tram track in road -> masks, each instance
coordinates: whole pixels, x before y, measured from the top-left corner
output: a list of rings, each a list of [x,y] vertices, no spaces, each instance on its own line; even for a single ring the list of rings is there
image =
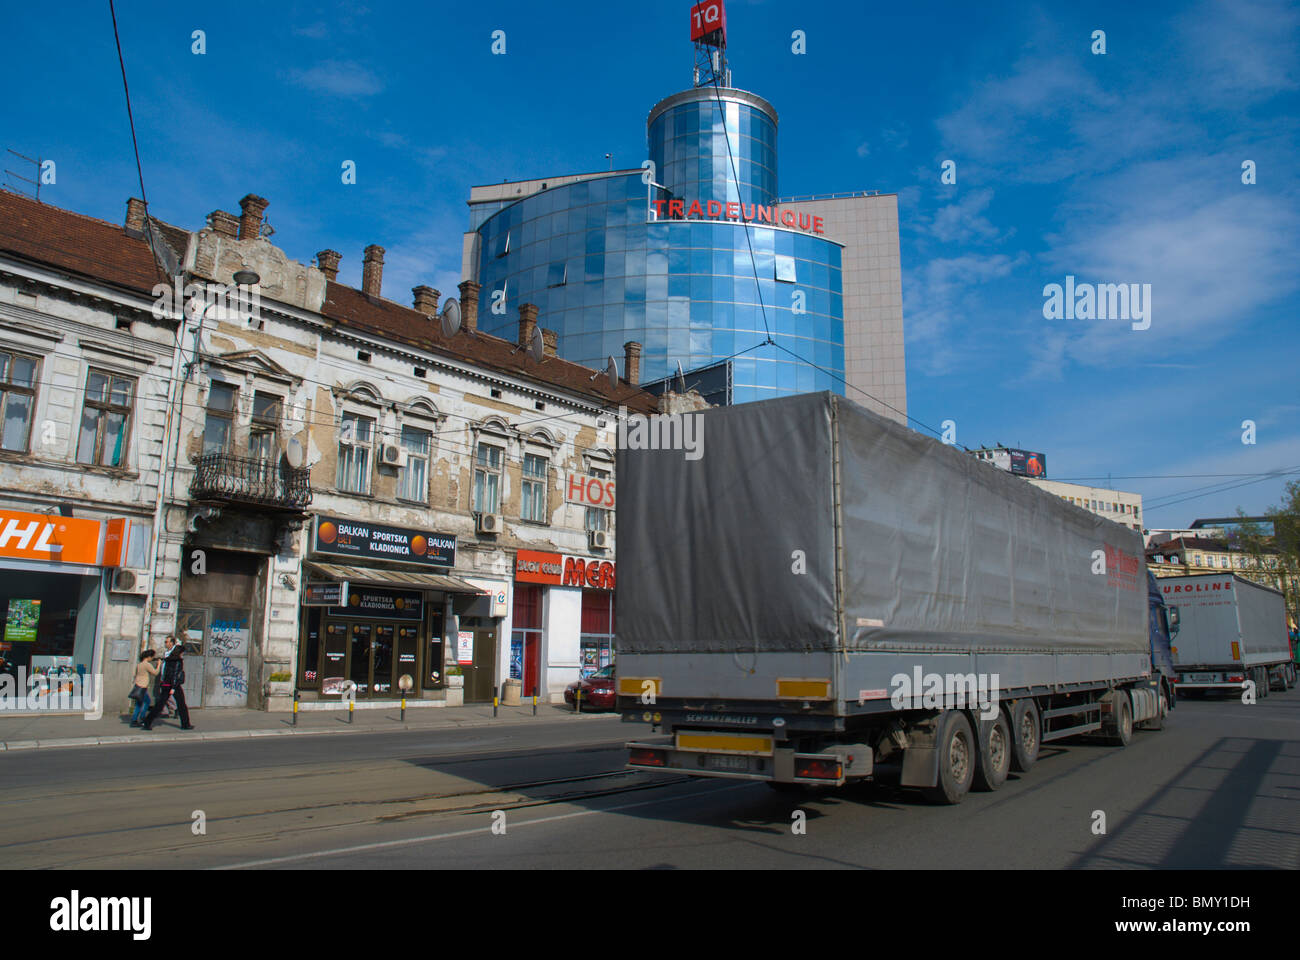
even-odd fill
[[[43,858],[45,868],[94,868],[123,865],[123,857],[145,863],[170,855],[192,858],[236,845],[249,847],[280,843],[308,834],[327,835],[368,827],[382,828],[423,818],[470,816],[496,810],[508,811],[542,808],[668,788],[692,781],[687,776],[666,778],[629,771],[612,772],[528,781],[470,791],[459,791],[437,799],[470,801],[403,812],[344,818],[330,823],[293,823],[222,836],[218,832],[221,827],[253,820],[366,805],[389,806],[396,800],[359,801],[275,809],[207,819],[207,834],[195,837],[188,834],[189,821],[149,825],[153,832],[170,827],[188,831],[184,840],[153,844],[140,842],[151,835],[137,827],[95,831],[0,846],[13,867],[25,866],[13,861],[27,850],[53,845],[54,851],[76,850],[79,844],[129,839],[129,845],[124,851],[119,844],[108,844],[114,848],[71,858]],[[597,782],[610,782],[619,777],[633,778],[635,782],[594,789],[567,790],[552,796],[529,797],[518,791]]]

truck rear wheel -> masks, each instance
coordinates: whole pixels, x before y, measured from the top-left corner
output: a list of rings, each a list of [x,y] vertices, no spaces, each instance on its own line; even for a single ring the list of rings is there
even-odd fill
[[[1256,690],[1257,700],[1268,697],[1270,692],[1270,680],[1269,671],[1267,667],[1257,669],[1257,675]]]
[[[981,791],[995,791],[1005,782],[1010,768],[1012,750],[1010,729],[1004,711],[998,710],[996,718],[991,722],[984,742],[980,749],[973,782],[974,788]]]
[[[1169,704],[1163,685],[1162,684],[1157,693],[1158,699],[1158,711],[1157,716],[1148,720],[1143,723],[1144,728],[1149,730],[1158,731],[1163,730],[1166,716],[1167,716]]]
[[[1010,760],[1012,770],[1025,774],[1034,764],[1038,756],[1041,740],[1041,731],[1039,711],[1034,700],[1026,698],[1016,702],[1012,708],[1010,726],[1012,747]]]
[[[1103,730],[1107,738],[1112,745],[1123,747],[1130,742],[1134,728],[1133,715],[1131,700],[1127,691],[1122,689],[1116,689],[1113,693],[1110,719],[1103,723]]]
[[[934,802],[952,804],[958,804],[971,787],[977,760],[978,747],[969,722],[962,711],[950,710],[941,715],[936,738],[936,747],[938,754],[938,782],[936,786],[926,788],[923,792],[926,798]]]

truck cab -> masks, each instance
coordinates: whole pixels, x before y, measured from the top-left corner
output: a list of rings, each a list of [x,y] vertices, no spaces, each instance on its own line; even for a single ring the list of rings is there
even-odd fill
[[[1178,677],[1172,654],[1172,642],[1178,631],[1179,611],[1176,606],[1167,605],[1154,573],[1147,569],[1148,591],[1149,633],[1152,670],[1152,686],[1162,692],[1170,710],[1176,706],[1175,687]]]

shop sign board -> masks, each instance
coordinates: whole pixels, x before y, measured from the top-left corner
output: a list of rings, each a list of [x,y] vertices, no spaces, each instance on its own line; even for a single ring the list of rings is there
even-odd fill
[[[555,586],[577,587],[612,591],[615,586],[615,561],[540,551],[519,550],[516,557],[515,581]]]
[[[99,563],[102,526],[101,521],[43,514],[36,514],[0,509],[0,557],[5,557],[50,562],[95,565]]]
[[[310,607],[347,607],[349,585],[348,581],[320,581],[306,583],[304,587],[302,605]]]
[[[433,533],[418,529],[393,527],[320,515],[316,519],[313,548],[315,553],[423,564],[430,566],[455,566],[456,538],[454,534]]]
[[[362,617],[366,618],[419,620],[422,615],[422,597],[418,592],[390,590],[349,584],[346,600],[346,606],[329,608],[328,614],[333,617]]]
[[[473,665],[473,651],[474,635],[472,631],[458,631],[457,636],[457,664]]]

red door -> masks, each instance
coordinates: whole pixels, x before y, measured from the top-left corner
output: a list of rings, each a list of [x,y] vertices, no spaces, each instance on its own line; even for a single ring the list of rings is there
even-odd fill
[[[525,635],[523,689],[521,694],[525,697],[535,696],[539,673],[540,636],[531,631]]]

